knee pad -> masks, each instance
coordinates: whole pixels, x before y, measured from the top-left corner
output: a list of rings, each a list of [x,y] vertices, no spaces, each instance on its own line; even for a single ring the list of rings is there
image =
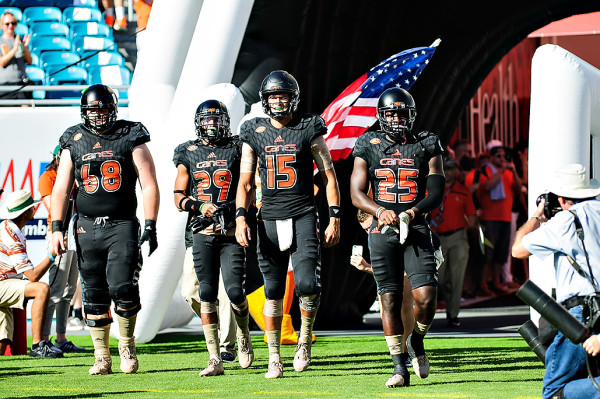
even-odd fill
[[[115,304],[119,307],[123,309],[131,309],[135,307],[140,305],[139,288],[137,284],[132,283],[129,283],[110,289],[110,295]]]
[[[85,320],[87,326],[90,327],[105,327],[111,324],[113,321],[112,317],[109,316],[108,318],[94,319],[93,320],[86,317]]]
[[[129,318],[135,316],[141,309],[141,304],[138,304],[132,308],[126,309],[119,308],[117,305],[114,309],[116,314],[120,316],[125,318]]]
[[[96,315],[108,314],[110,311],[110,305],[96,304],[91,304],[87,303],[89,304],[84,304],[84,312],[85,314]]]
[[[227,295],[230,300],[230,301],[233,305],[234,303],[241,304],[245,302],[245,296],[243,291],[241,287],[234,287],[236,288],[231,288],[226,291]]]
[[[283,299],[278,300],[266,299],[263,311],[264,316],[271,317],[279,317],[283,316]]]
[[[218,311],[218,307],[217,302],[209,302],[201,301],[200,306],[201,313],[206,314],[213,313],[217,313]]]
[[[308,312],[312,312],[316,311],[319,307],[320,303],[320,294],[314,294],[316,295],[308,296],[300,296],[299,299],[300,307],[306,311]]]

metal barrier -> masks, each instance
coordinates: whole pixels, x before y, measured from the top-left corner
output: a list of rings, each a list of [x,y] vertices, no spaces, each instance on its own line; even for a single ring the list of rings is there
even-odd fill
[[[34,107],[39,106],[53,106],[80,105],[80,98],[46,99],[5,99],[1,97],[3,93],[10,92],[17,90],[24,92],[43,91],[82,91],[90,85],[62,85],[58,86],[54,85],[50,86],[46,85],[0,85],[0,106],[17,106],[26,105]],[[120,91],[125,91],[129,89],[130,85],[112,85],[110,86],[115,92]],[[127,99],[119,99],[119,106],[128,106],[129,100]]]

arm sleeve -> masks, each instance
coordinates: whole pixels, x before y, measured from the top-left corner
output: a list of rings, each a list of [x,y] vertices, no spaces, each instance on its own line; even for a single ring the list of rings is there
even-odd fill
[[[419,211],[419,213],[423,214],[431,211],[436,208],[441,204],[443,197],[445,185],[445,176],[438,174],[430,174],[427,178],[427,196],[424,198],[417,204],[415,206]]]

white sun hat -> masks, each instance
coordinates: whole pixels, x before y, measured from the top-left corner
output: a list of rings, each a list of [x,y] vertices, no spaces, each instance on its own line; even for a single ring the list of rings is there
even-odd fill
[[[577,199],[592,198],[600,195],[600,183],[595,179],[588,179],[586,172],[586,168],[580,164],[568,164],[556,170],[553,182],[549,191],[561,197]]]
[[[21,215],[25,211],[41,201],[39,200],[33,200],[29,191],[25,190],[19,190],[15,191],[8,195],[3,203],[0,207],[0,219],[14,219]]]

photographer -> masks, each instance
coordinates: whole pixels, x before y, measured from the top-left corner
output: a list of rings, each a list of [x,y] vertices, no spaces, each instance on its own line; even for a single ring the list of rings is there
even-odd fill
[[[541,258],[554,254],[554,261],[556,284],[556,299],[575,317],[584,323],[584,297],[596,294],[600,286],[598,278],[600,274],[600,244],[597,238],[600,231],[600,202],[594,198],[600,194],[600,184],[594,179],[588,180],[584,166],[577,164],[570,164],[559,169],[556,173],[550,193],[540,202],[532,217],[517,231],[512,249],[512,255],[517,258],[524,259],[534,254]],[[600,393],[589,378],[586,366],[586,352],[595,357],[600,351],[600,337],[593,335],[585,340],[582,347],[571,342],[559,331],[546,353],[546,371],[543,381],[543,398],[600,398]]]

